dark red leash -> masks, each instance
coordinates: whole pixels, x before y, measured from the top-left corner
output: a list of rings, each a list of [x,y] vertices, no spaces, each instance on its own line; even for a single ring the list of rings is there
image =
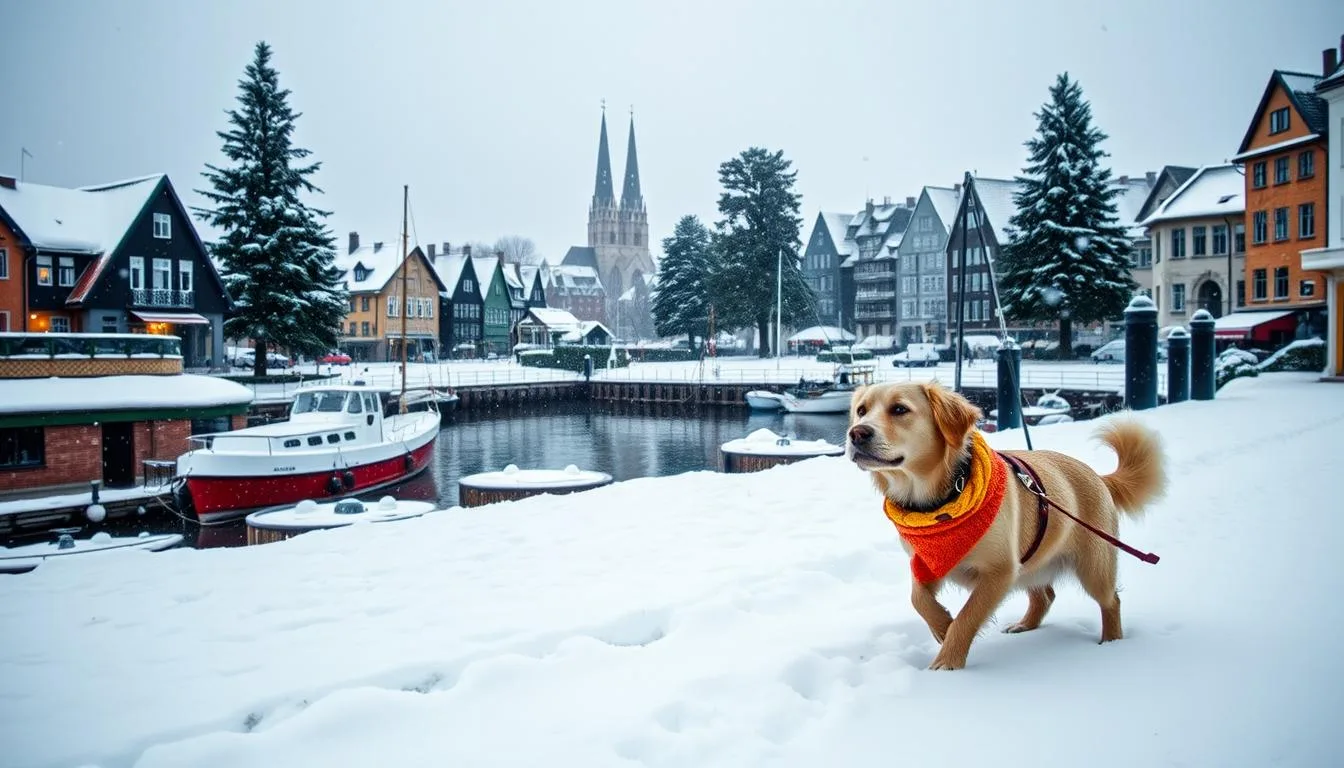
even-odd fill
[[[1045,526],[1048,518],[1044,515],[1045,505],[1049,505],[1110,544],[1146,563],[1155,564],[1160,560],[1159,556],[1153,553],[1146,553],[1126,544],[1114,536],[1088,523],[1048,498],[1036,472],[1021,459],[1000,453],[1001,457],[1013,467],[1019,479],[1029,492],[1038,497],[1041,503],[1041,515],[1036,538],[1020,562],[1025,563],[1035,552],[1044,537]]]

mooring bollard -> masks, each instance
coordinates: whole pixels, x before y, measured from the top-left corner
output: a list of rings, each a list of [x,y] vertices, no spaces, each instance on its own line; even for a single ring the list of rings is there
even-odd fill
[[[1157,310],[1152,300],[1146,296],[1140,295],[1134,297],[1125,310],[1125,404],[1129,409],[1140,410],[1157,407]]]
[[[1184,328],[1178,327],[1170,333],[1167,340],[1168,348],[1167,400],[1169,404],[1188,400],[1190,393],[1190,337]]]
[[[1191,400],[1212,400],[1215,396],[1216,386],[1215,367],[1214,318],[1207,310],[1201,309],[1194,313],[1190,322],[1191,339],[1190,343],[1191,357],[1190,367],[1191,385]]]
[[[996,426],[997,430],[1020,428],[1022,423],[1020,392],[1020,371],[1021,349],[1012,339],[1005,338],[997,351],[997,415]]]

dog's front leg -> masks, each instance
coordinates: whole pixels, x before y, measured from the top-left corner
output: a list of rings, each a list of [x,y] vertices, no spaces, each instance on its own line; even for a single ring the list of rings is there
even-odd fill
[[[937,599],[937,594],[941,585],[941,580],[936,581],[926,584],[920,582],[916,579],[912,579],[912,604],[916,611],[925,621],[937,641],[942,645],[950,626],[953,622],[953,618],[946,608]]]
[[[981,572],[965,604],[951,623],[939,651],[929,669],[948,670],[964,668],[970,645],[988,618],[1009,592],[1017,575],[1010,568],[993,571]]]

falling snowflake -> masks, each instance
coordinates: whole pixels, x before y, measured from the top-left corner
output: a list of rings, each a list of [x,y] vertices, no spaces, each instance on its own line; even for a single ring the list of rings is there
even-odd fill
[[[1080,235],[1075,238],[1074,242],[1075,248],[1078,252],[1082,252],[1086,251],[1090,244],[1090,238],[1084,235]]]
[[[1064,300],[1064,293],[1056,288],[1048,287],[1041,290],[1042,301],[1049,306],[1057,306]]]

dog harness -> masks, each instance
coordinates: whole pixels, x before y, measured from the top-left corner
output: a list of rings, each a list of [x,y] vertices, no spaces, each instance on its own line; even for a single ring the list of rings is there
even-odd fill
[[[971,551],[992,525],[1006,492],[1008,468],[1002,457],[991,449],[980,432],[975,431],[971,438],[969,471],[960,492],[954,498],[933,510],[925,511],[905,509],[888,498],[884,502],[884,512],[897,529],[899,534],[912,550],[911,568],[914,578],[921,583],[931,583],[942,579]]]

